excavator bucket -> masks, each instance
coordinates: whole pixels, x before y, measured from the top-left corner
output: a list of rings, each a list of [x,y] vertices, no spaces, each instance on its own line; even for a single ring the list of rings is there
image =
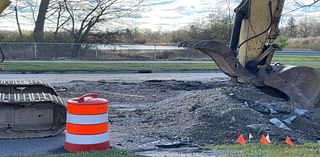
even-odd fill
[[[281,70],[269,76],[265,77],[264,84],[267,86],[278,90],[285,94],[290,100],[292,105],[296,106],[300,106],[304,108],[312,108],[317,107],[320,100],[320,71],[309,67],[293,67],[287,66]]]
[[[284,98],[290,101],[292,105],[299,107],[308,108],[312,108],[317,107],[317,103],[320,103],[320,71],[309,67],[301,67],[285,66],[281,64],[271,65],[265,65],[264,68],[260,68],[256,73],[253,73],[242,66],[237,59],[233,54],[231,49],[218,42],[205,40],[201,41],[195,41],[183,42],[179,44],[180,47],[184,47],[196,49],[206,54],[211,57],[213,61],[217,64],[224,73],[229,76],[235,81],[240,83],[244,83],[251,84],[257,87],[267,94]]]
[[[292,105],[305,108],[312,108],[320,105],[320,74],[319,70],[307,67],[298,67],[286,66],[279,64],[272,65],[271,63],[274,52],[277,47],[273,42],[279,34],[278,28],[285,0],[242,0],[238,7],[234,10],[236,12],[234,25],[229,48],[220,43],[206,40],[183,42],[178,46],[196,49],[210,56],[225,74],[231,77],[231,79],[237,82],[251,84],[260,89],[267,94],[284,98],[290,101]]]
[[[247,70],[241,66],[237,59],[229,48],[218,42],[210,40],[202,40],[198,41],[186,41],[179,44],[178,47],[184,47],[196,49],[204,53],[210,57],[225,74],[232,78],[232,80],[243,83],[247,83],[252,82],[256,80],[256,77]]]

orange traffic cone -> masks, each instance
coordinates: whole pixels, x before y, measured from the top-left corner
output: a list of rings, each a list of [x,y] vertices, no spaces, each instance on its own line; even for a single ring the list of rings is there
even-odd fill
[[[237,142],[240,142],[238,143],[242,145],[246,144],[246,141],[243,134],[239,134],[241,135],[237,138]]]
[[[262,135],[260,139],[260,142],[266,145],[269,145],[270,144],[270,140],[267,139],[266,136]]]
[[[290,136],[286,136],[286,138],[285,143],[291,146],[294,146],[294,144],[290,138],[288,137]]]

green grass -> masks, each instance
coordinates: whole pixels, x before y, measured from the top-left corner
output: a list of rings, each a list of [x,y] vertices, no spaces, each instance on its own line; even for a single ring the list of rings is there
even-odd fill
[[[227,156],[228,157],[236,156],[255,157],[319,157],[320,155],[320,144],[313,144],[307,143],[309,144],[300,145],[296,145],[292,147],[283,144],[279,145],[269,145],[257,144],[237,145],[226,145],[210,146],[210,149],[225,150],[240,152],[238,153],[240,154]]]
[[[302,66],[306,66],[320,69],[320,56],[310,56],[292,55],[275,55],[273,59],[273,62],[278,62],[287,65]]]
[[[294,55],[275,55],[273,59],[273,60],[282,61],[320,61],[320,56],[310,56]]]
[[[115,150],[111,151],[102,151],[98,152],[84,153],[67,153],[59,154],[47,155],[43,155],[31,156],[34,157],[142,157],[140,156],[134,155],[125,151]]]
[[[14,72],[32,72],[39,73],[47,71],[59,72],[70,71],[137,71],[142,70],[165,71],[173,71],[196,70],[215,70],[220,69],[212,62],[206,62],[178,63],[166,62],[162,63],[144,62],[117,63],[99,62],[82,62],[84,63],[74,62],[69,63],[67,62],[55,62],[35,61],[29,62],[25,61],[21,61],[17,62],[5,62],[0,64],[3,71]],[[288,55],[276,55],[273,60],[273,62],[279,62],[287,65],[306,66],[316,68],[320,68],[320,56],[310,56]]]
[[[1,64],[3,71],[14,71],[21,72],[28,71],[33,72],[56,71],[113,71],[121,71],[144,70],[150,70],[169,71],[192,70],[207,70],[218,69],[214,63],[188,63],[190,64],[182,63],[165,63],[161,64],[157,63],[61,63],[51,62],[53,63],[47,62],[48,63],[40,62],[6,62]]]

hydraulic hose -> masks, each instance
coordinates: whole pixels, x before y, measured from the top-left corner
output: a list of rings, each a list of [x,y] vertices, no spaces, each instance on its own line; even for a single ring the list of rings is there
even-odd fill
[[[239,48],[244,44],[251,40],[260,36],[267,32],[271,27],[273,22],[272,7],[272,0],[269,0],[268,7],[269,5],[270,19],[270,23],[266,30],[265,30],[262,32],[244,41],[240,44],[239,44],[238,48]]]

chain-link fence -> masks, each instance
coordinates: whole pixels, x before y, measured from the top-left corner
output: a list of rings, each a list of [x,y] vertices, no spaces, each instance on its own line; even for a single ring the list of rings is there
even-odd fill
[[[64,43],[37,43],[15,42],[1,42],[1,47],[3,48],[4,54],[6,60],[66,60],[70,59],[77,60],[132,60],[136,61],[143,60],[141,61],[164,60],[210,60],[207,56],[195,50],[182,48],[178,48],[177,46],[161,45],[128,45],[114,44],[110,45],[100,44],[86,44]]]

